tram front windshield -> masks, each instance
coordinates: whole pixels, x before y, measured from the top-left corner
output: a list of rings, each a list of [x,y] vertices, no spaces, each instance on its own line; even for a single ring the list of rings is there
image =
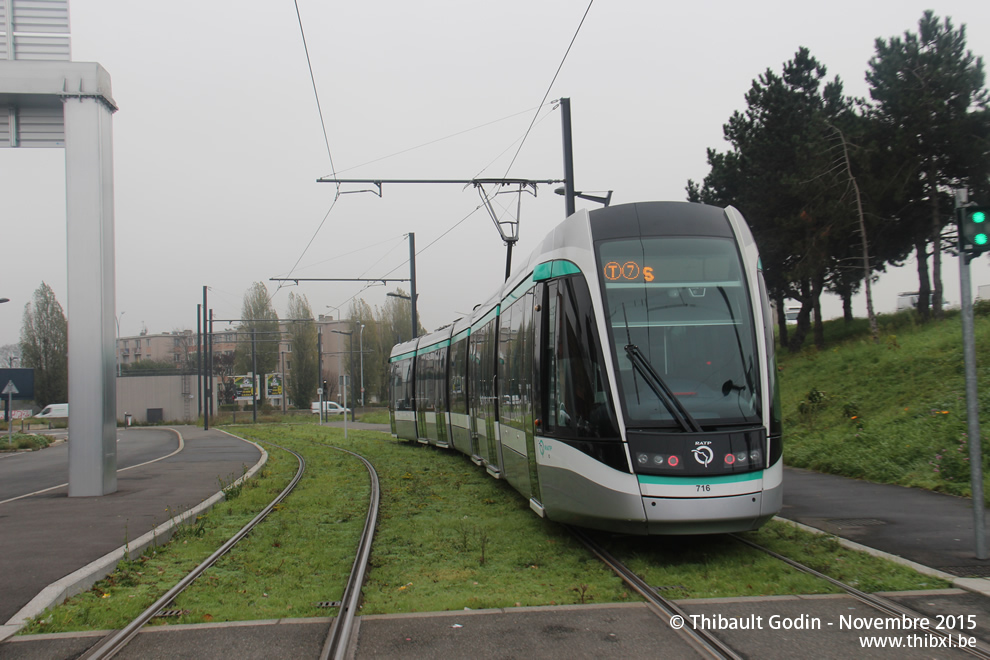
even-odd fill
[[[633,365],[625,347],[634,344],[682,405],[706,429],[727,425],[758,423],[761,417],[759,372],[753,317],[743,269],[735,242],[726,238],[647,237],[600,242],[599,247],[599,274],[604,292],[610,342],[620,377],[621,396],[628,425],[646,427],[668,427],[676,425],[668,407]]]

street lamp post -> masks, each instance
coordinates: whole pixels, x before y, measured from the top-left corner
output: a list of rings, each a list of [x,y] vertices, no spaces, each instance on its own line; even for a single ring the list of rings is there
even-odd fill
[[[345,440],[347,437],[347,388],[342,386],[343,394],[343,404],[344,432]],[[353,332],[349,332],[337,330],[331,330],[332,333],[349,336],[353,336]],[[339,362],[339,357],[340,351],[338,351],[338,364]],[[349,380],[349,373],[348,377],[345,381]],[[353,365],[352,360],[350,365]]]
[[[122,311],[119,315],[115,316],[116,328],[117,331],[115,343],[115,351],[117,370],[117,376],[121,377],[120,349],[119,345],[120,333],[120,320],[127,311]]]
[[[283,415],[285,415],[287,408],[287,383],[285,367],[285,359],[286,351],[280,351],[281,373],[281,387]]]

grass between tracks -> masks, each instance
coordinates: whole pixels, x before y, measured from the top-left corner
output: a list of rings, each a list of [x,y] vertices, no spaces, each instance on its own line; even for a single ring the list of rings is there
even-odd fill
[[[273,441],[301,452],[307,459],[307,472],[296,491],[255,530],[169,607],[185,613],[170,623],[323,616],[337,611],[316,608],[316,602],[340,599],[364,519],[369,485],[366,470],[357,459],[318,445],[325,442],[363,454],[375,465],[381,479],[382,505],[369,573],[364,587],[362,614],[566,604],[623,602],[639,599],[561,527],[533,515],[526,500],[457,453],[398,442],[381,433],[350,431],[346,441],[341,430],[305,425],[234,427],[230,431],[259,442]],[[172,543],[150,550],[137,560],[122,562],[112,576],[31,623],[22,633],[121,628],[244,525],[287,484],[296,468],[296,458],[267,444],[271,459],[262,472],[205,516],[178,531]],[[605,538],[613,553],[674,597],[713,597],[832,592],[833,588],[726,537]],[[945,583],[881,560],[841,548],[833,538],[810,535],[776,522],[748,536],[792,558],[867,590],[901,590],[943,587]],[[232,483],[234,474],[220,480]]]

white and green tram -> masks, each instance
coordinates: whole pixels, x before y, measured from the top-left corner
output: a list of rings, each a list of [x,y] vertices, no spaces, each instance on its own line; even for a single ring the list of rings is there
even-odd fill
[[[771,316],[757,248],[744,218],[736,209],[677,202],[648,202],[579,211],[557,226],[500,290],[471,314],[441,330],[393,347],[390,359],[390,410],[393,436],[462,452],[496,478],[505,479],[527,499],[535,513],[561,523],[633,534],[689,534],[740,531],[758,528],[780,510],[782,501],[781,418]]]

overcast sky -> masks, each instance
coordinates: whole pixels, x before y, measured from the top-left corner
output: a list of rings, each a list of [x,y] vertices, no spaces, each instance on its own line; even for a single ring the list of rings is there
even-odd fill
[[[503,278],[505,249],[475,190],[455,185],[385,186],[383,198],[367,193],[343,194],[332,210],[336,187],[315,180],[333,173],[350,178],[435,178],[512,177],[558,180],[562,175],[560,112],[545,104],[515,161],[516,150],[544,98],[571,97],[576,187],[586,191],[614,190],[613,203],[685,199],[685,181],[707,175],[706,148],[726,149],[721,125],[738,109],[753,79],[768,68],[777,71],[802,45],[845,82],[847,94],[866,96],[864,77],[875,40],[914,31],[926,7],[967,26],[968,46],[976,55],[990,55],[990,4],[986,0],[833,2],[596,0],[552,88],[551,82],[588,5],[587,0],[317,2],[298,0],[326,128],[331,166],[293,2],[287,0],[144,3],[128,0],[71,0],[72,60],[99,62],[109,73],[119,111],[113,117],[117,301],[121,336],[193,328],[204,284],[217,318],[239,318],[244,293],[256,280],[268,284],[276,310],[284,317],[289,291],[306,294],[315,314],[344,315],[354,297],[381,306],[388,287],[348,283],[304,283],[279,289],[272,277],[340,278],[409,277],[407,233],[416,232],[419,315],[427,330],[445,324],[489,297]],[[0,345],[18,341],[25,303],[44,280],[66,307],[64,156],[60,149],[0,149],[0,206],[4,271],[0,294],[12,300],[0,308]],[[521,260],[563,216],[563,198],[541,185],[536,198],[524,196],[517,254]],[[893,311],[897,291],[917,289],[916,271],[910,263],[898,274],[885,277],[875,294],[878,311]],[[945,268],[946,299],[958,305],[958,270],[953,259]],[[984,257],[974,270],[974,286],[990,282],[990,262]],[[834,298],[824,309],[829,317],[842,311]],[[499,201],[514,208],[515,196],[500,196]]]

